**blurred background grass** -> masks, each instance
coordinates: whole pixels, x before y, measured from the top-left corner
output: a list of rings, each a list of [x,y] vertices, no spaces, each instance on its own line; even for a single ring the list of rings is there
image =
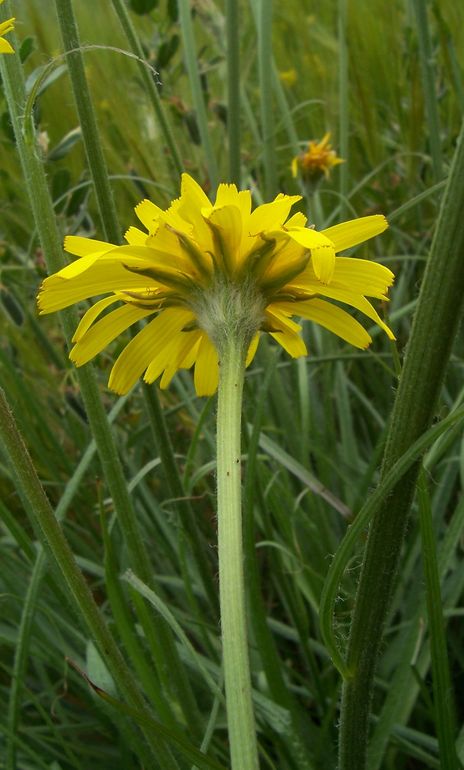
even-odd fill
[[[396,382],[394,356],[388,342],[375,333],[371,351],[358,354],[317,328],[305,326],[310,358],[294,362],[263,349],[246,382],[245,500],[253,671],[263,768],[334,768],[340,681],[320,641],[318,607],[325,572],[349,521],[374,483]],[[274,5],[273,44],[279,87],[274,99],[275,153],[279,190],[292,194],[301,190],[289,171],[296,144],[331,131],[334,147],[347,132],[346,200],[340,198],[340,168],[302,205],[320,224],[338,217],[340,206],[353,215],[381,212],[391,216],[391,230],[356,253],[386,262],[398,275],[388,312],[401,352],[407,339],[418,286],[436,219],[441,190],[433,163],[418,32],[413,3],[357,0],[349,4],[346,30],[340,32],[340,4],[290,0]],[[62,334],[54,317],[37,320],[34,297],[45,271],[4,105],[0,102],[1,179],[0,220],[0,378],[52,504],[69,495],[64,529],[95,596],[117,634],[104,567],[114,551],[117,563],[130,566],[106,491]],[[101,686],[111,692],[108,672],[76,619],[53,572],[35,573],[36,540],[6,466],[0,463],[1,568],[1,754],[10,756],[14,744],[17,768],[139,768],[125,725],[64,660],[68,655]],[[225,719],[198,660],[220,681],[217,609],[202,589],[158,455],[139,388],[122,400],[105,390],[109,364],[124,342],[119,341],[96,361],[107,411],[116,410],[114,430],[143,535],[151,555],[157,593],[187,634],[197,658],[180,637],[177,644],[195,694],[202,730],[211,722],[211,754],[226,764]],[[430,658],[418,527],[413,517],[377,683],[371,767],[391,769],[439,767],[429,675]],[[164,207],[177,193],[178,185],[135,61],[115,51],[89,50],[85,62],[123,231],[135,221],[133,206],[146,195]],[[46,170],[62,232],[102,237],[67,75],[63,73],[42,92],[35,106]],[[459,433],[434,445],[427,458],[459,723],[463,723],[462,678],[462,549],[464,452]],[[185,167],[208,191],[208,174],[183,56],[183,41],[175,1],[147,2],[148,14],[131,13],[149,62],[159,73],[157,85]],[[195,398],[189,374],[180,374],[161,399],[187,496],[192,498],[205,551],[214,562],[214,401]],[[427,4],[434,94],[440,124],[438,139],[446,173],[463,115],[464,7],[446,0]],[[191,3],[198,59],[210,133],[221,179],[227,177],[225,36],[222,3],[200,0]],[[264,177],[254,4],[242,3],[242,166],[259,199]],[[26,71],[31,76],[62,49],[51,3],[30,0],[15,11]],[[110,1],[94,4],[75,2],[82,44],[129,48]],[[462,400],[463,349],[459,343],[451,362],[439,409],[441,416]],[[358,571],[357,554],[341,588],[337,619],[343,643]],[[349,113],[340,114],[340,34],[347,37]],[[19,723],[12,735],[12,671],[19,648],[26,662],[17,684]],[[126,581],[121,582],[135,629],[139,633],[137,610]],[[307,741],[305,760],[297,755],[295,732]],[[198,743],[194,728],[179,714],[179,726]],[[144,656],[150,662],[150,644],[139,634]],[[457,746],[464,760],[464,731]],[[110,531],[104,544],[102,520]]]

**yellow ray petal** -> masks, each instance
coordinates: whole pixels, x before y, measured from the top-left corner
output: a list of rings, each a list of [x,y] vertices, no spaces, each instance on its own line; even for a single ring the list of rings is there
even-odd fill
[[[338,224],[322,230],[322,233],[334,243],[336,253],[345,250],[361,243],[385,231],[388,227],[388,223],[386,219],[383,215],[372,215]]]
[[[369,334],[359,322],[342,309],[325,301],[315,298],[307,301],[291,303],[276,303],[277,308],[285,312],[290,312],[309,320],[314,321],[356,347],[364,349],[370,344],[371,338]]]
[[[129,227],[124,236],[129,245],[146,245],[147,239],[147,233],[145,233],[135,226]]]
[[[194,364],[198,347],[202,334],[201,330],[196,330],[192,332],[180,332],[173,343],[173,348],[168,365],[165,369],[162,377],[160,381],[160,388],[164,389],[168,387],[173,377],[179,369],[189,369]],[[150,370],[152,363],[143,378],[147,382],[152,382]]]
[[[370,302],[366,298],[347,289],[337,288],[333,282],[328,286],[321,286],[318,290],[318,294],[343,302],[362,312],[384,330],[387,335],[391,340],[396,340],[395,336],[391,330],[381,318]]]
[[[124,331],[137,321],[153,313],[153,309],[145,310],[129,305],[124,305],[110,313],[95,323],[79,340],[70,351],[69,358],[76,366],[80,366],[88,362]]]
[[[307,223],[307,217],[301,212],[297,212],[291,216],[285,223],[285,228],[305,227]]]
[[[97,302],[89,308],[81,319],[76,329],[72,339],[72,343],[77,343],[88,330],[104,309],[105,309],[114,303],[121,300],[120,295],[113,294]]]
[[[312,266],[317,277],[324,283],[328,283],[332,278],[335,266],[335,250],[331,241],[320,232],[307,228],[286,228],[289,236],[296,242],[310,251]]]
[[[0,23],[0,35],[3,35],[13,30],[14,28],[15,17],[12,17]]]
[[[202,212],[206,212],[212,210],[212,205],[205,193],[192,177],[185,173],[182,175],[181,192],[181,196],[177,202],[177,209],[179,216],[189,224],[189,231],[185,234],[190,234],[194,237],[200,248],[204,251],[211,251],[213,248],[213,240],[211,232],[208,226],[205,222]],[[176,225],[175,221],[169,220],[169,224],[176,228],[186,232],[184,228],[180,225]]]
[[[256,354],[260,339],[260,331],[254,335],[254,336],[248,350],[245,364],[247,368],[252,362]]]
[[[162,312],[151,321],[131,340],[118,357],[112,369],[109,381],[109,388],[119,394],[124,394],[131,388],[151,363],[161,354],[163,358],[163,365],[159,373],[167,366],[169,357],[170,343],[186,324],[194,320],[194,315],[189,311],[177,308],[168,308]]]
[[[342,289],[360,295],[375,297],[381,299],[386,299],[386,294],[394,279],[393,273],[383,265],[372,261],[355,258],[349,258],[336,256],[334,272],[330,287]],[[308,291],[312,293],[317,293],[321,287],[321,283],[317,277],[310,263],[301,273],[289,282],[288,288],[300,291]]]
[[[283,348],[288,354],[294,358],[296,358],[307,355],[307,348],[302,338],[297,334],[289,332],[271,332],[270,334]]]
[[[240,211],[244,219],[248,218],[251,212],[252,201],[251,194],[249,190],[238,191],[235,184],[220,184],[218,188],[216,199],[214,204],[214,208],[220,208],[224,206],[231,205],[236,206]]]
[[[206,221],[209,223],[219,240],[217,251],[221,253],[226,271],[229,275],[233,275],[240,261],[240,249],[242,237],[242,218],[240,210],[235,205],[228,205],[221,208],[215,208],[210,211]]]
[[[235,184],[222,183],[218,185],[216,197],[214,204],[214,208],[220,208],[227,205],[233,205],[237,206],[238,202],[238,197],[239,193],[237,188]]]
[[[204,207],[212,206],[206,194],[198,183],[187,173],[183,173],[181,180],[181,199],[186,204],[198,210]]]
[[[294,203],[301,200],[301,196],[291,196],[279,195],[273,202],[260,205],[251,213],[249,221],[249,228],[250,234],[255,235],[266,230],[272,230],[277,229],[283,225],[289,214],[291,208]]]
[[[192,267],[190,258],[186,258],[185,251],[180,246],[178,237],[175,231],[164,223],[161,223],[157,232],[154,236],[147,239],[147,245],[152,251],[152,255],[157,258],[160,262],[164,262],[167,267],[177,269],[187,273],[191,272]]]
[[[337,257],[336,260],[334,279],[337,283],[365,295],[382,298],[394,281],[394,275],[391,270],[384,265],[368,260],[344,257]]]
[[[206,334],[204,333],[200,342],[195,363],[194,380],[195,389],[198,396],[208,396],[214,394],[217,389],[219,377],[218,354],[215,347]]]
[[[260,286],[264,292],[274,291],[285,284],[298,277],[305,268],[310,259],[310,253],[301,246],[290,238],[274,249],[273,257],[262,274],[256,269],[254,273],[259,279]]]
[[[144,199],[134,209],[137,217],[150,233],[152,233],[156,231],[160,218],[164,215],[164,211],[148,199]]]
[[[14,53],[14,49],[11,45],[8,40],[7,40],[2,37],[0,37],[0,54],[12,54]],[[2,33],[0,30],[0,35],[5,33]]]
[[[94,239],[78,236],[66,236],[64,240],[64,250],[69,253],[77,256],[82,257],[96,253],[104,253],[115,248],[114,244],[109,243]]]
[[[145,291],[155,292],[161,284],[148,277],[142,277],[125,269],[119,261],[108,260],[96,263],[82,274],[68,280],[62,278],[58,275],[53,275],[44,280],[38,295],[39,314],[44,314],[60,310],[82,300],[116,291],[141,291],[141,286],[145,285]]]
[[[291,303],[274,303],[265,309],[265,316],[271,329],[282,331],[284,334],[288,332],[294,335],[301,330],[302,326],[290,319],[289,316],[297,314],[285,309],[287,305],[291,305]]]

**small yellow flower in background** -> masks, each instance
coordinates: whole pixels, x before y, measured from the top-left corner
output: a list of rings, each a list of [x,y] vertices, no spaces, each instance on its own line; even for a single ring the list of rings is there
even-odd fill
[[[331,169],[335,166],[344,162],[344,160],[338,157],[335,151],[330,144],[330,132],[327,132],[320,142],[313,140],[309,141],[307,150],[294,158],[291,167],[293,177],[297,177],[299,173],[305,182],[318,182],[323,175],[328,179]]]
[[[14,27],[15,18],[14,17],[0,23],[0,54],[10,54],[14,53],[14,50],[10,43],[2,36],[12,31]],[[0,0],[0,5],[1,5],[4,0]]]
[[[372,338],[355,317],[323,298],[343,303],[364,313],[394,339],[393,334],[366,297],[385,299],[394,274],[385,266],[365,260],[335,255],[383,232],[389,226],[382,215],[374,215],[339,224],[319,232],[306,226],[307,219],[301,212],[289,217],[291,208],[301,197],[279,194],[274,201],[252,209],[251,193],[228,184],[219,185],[214,205],[191,176],[183,173],[180,197],[165,211],[146,199],[134,209],[146,231],[131,226],[125,234],[127,245],[119,246],[78,236],[67,236],[64,249],[80,258],[43,281],[38,298],[40,313],[51,313],[91,297],[106,295],[86,311],[75,332],[70,358],[78,367],[88,362],[130,326],[147,318],[147,323],[122,350],[111,371],[109,387],[119,394],[126,393],[142,375],[147,384],[161,376],[161,388],[167,387],[177,370],[194,368],[194,384],[198,395],[210,395],[217,389],[221,348],[228,335],[241,335],[248,349],[247,366],[255,355],[261,332],[269,333],[293,358],[308,354],[300,334],[301,326],[292,316],[316,322],[356,347],[367,348]],[[104,314],[115,303],[118,307]]]
[[[279,71],[279,79],[284,85],[288,87],[292,87],[296,83],[297,79],[297,73],[295,69],[296,68],[292,68],[284,71]]]

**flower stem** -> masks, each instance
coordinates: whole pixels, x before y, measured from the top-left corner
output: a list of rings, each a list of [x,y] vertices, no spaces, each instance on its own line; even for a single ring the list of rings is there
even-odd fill
[[[246,624],[243,555],[241,497],[241,411],[245,361],[245,344],[231,334],[221,352],[220,378],[218,394],[217,436],[218,548],[222,639],[227,711],[232,770],[257,770],[259,766],[253,710]]]

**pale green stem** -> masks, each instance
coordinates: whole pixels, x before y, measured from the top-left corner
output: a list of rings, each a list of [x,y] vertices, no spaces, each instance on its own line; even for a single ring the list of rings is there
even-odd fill
[[[253,709],[246,622],[241,501],[241,411],[246,347],[242,341],[232,336],[224,344],[221,354],[217,423],[217,472],[219,576],[223,657],[229,736],[232,770],[257,770],[259,766]]]

